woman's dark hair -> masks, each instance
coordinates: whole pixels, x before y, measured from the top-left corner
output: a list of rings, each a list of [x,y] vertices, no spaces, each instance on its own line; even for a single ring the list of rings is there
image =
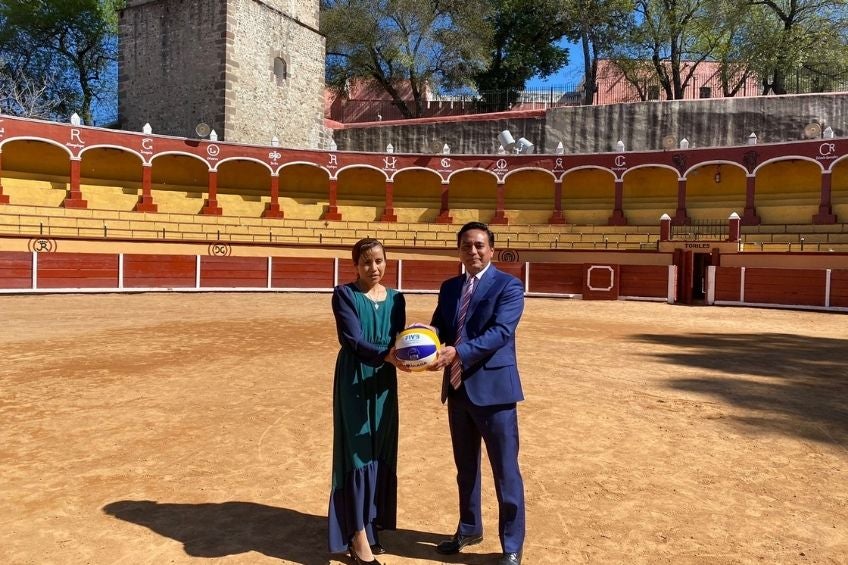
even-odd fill
[[[382,243],[378,240],[374,238],[363,238],[354,245],[352,251],[352,257],[355,264],[358,264],[361,256],[366,253],[377,247],[382,248],[385,256],[385,250]]]
[[[494,248],[495,240],[495,234],[488,228],[487,224],[480,222],[468,222],[462,226],[457,235],[457,246],[461,245],[461,240],[464,233],[471,230],[481,230],[487,232],[490,247]]]

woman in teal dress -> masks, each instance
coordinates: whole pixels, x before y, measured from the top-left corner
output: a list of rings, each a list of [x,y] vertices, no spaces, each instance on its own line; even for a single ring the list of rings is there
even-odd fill
[[[402,294],[381,284],[386,266],[385,250],[378,240],[367,238],[355,243],[352,254],[357,273],[357,281],[335,287],[332,302],[341,349],[336,360],[334,384],[334,428],[332,486],[328,515],[330,552],[337,553],[348,551],[357,564],[365,563],[380,564],[373,555],[385,552],[377,539],[377,530],[396,528],[397,486],[396,472],[398,437],[398,411],[396,361],[393,350],[394,337],[405,327],[405,301]]]

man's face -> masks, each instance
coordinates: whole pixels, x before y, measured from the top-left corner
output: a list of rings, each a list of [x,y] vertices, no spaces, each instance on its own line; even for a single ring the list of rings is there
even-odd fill
[[[480,272],[488,265],[492,258],[494,250],[492,246],[490,246],[487,232],[485,230],[471,229],[462,234],[459,244],[459,257],[465,268],[468,273],[473,276]]]

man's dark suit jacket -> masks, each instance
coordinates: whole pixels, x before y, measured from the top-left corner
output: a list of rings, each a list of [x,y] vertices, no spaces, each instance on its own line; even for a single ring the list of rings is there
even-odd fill
[[[524,307],[524,290],[520,280],[490,265],[478,282],[468,309],[461,343],[455,346],[463,367],[462,381],[469,398],[474,405],[485,406],[513,403],[524,399],[516,363],[515,332]],[[431,324],[439,330],[440,339],[447,345],[453,345],[456,340],[458,316],[463,287],[467,276],[463,274],[447,280],[441,286],[438,303]],[[443,375],[442,402],[446,400],[448,390],[450,366]]]

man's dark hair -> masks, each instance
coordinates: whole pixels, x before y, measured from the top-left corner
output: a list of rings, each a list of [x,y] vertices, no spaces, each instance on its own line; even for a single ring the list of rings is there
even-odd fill
[[[464,233],[471,230],[481,230],[487,232],[490,247],[494,248],[495,240],[495,235],[489,228],[487,224],[480,222],[468,222],[462,226],[457,235],[457,246],[459,247]]]
[[[363,238],[354,245],[352,251],[352,257],[355,264],[358,264],[360,257],[365,253],[369,252],[373,249],[378,247],[383,249],[385,256],[385,250],[382,243],[378,240],[374,238]]]

